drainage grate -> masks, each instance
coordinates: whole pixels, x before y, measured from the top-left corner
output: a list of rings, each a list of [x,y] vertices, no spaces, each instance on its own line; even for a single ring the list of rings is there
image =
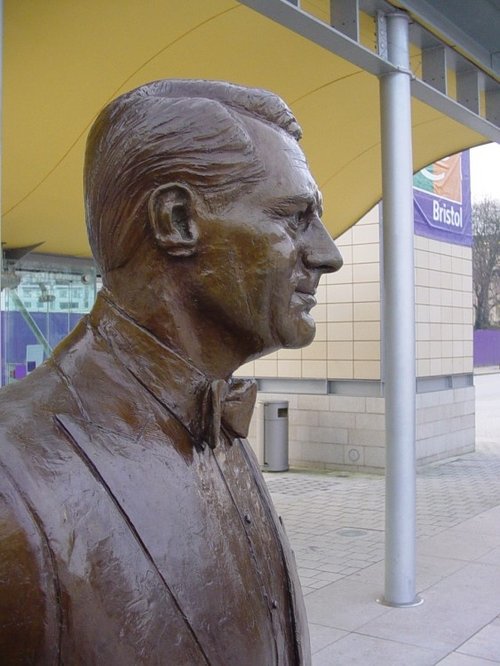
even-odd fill
[[[351,528],[342,528],[335,531],[336,534],[343,537],[359,537],[366,536],[369,532],[368,530]]]

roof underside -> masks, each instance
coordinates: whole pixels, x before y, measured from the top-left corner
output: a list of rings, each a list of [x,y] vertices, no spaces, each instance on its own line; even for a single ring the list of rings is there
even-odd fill
[[[381,197],[379,97],[378,77],[234,0],[145,3],[140,0],[123,0],[118,5],[112,0],[69,1],[6,0],[4,21],[3,204],[2,240],[9,248],[44,242],[38,251],[77,256],[90,256],[84,225],[81,179],[86,133],[99,110],[113,97],[145,82],[161,78],[176,77],[220,79],[269,89],[281,95],[291,106],[304,130],[303,147],[325,198],[325,222],[335,237],[353,224]],[[477,128],[471,130],[420,100],[413,100],[414,164],[415,170],[439,158],[487,140]],[[375,20],[363,14],[361,25],[361,42],[373,51]],[[329,13],[329,0],[314,0],[301,6],[310,5],[317,17]],[[413,49],[412,71],[421,69],[422,53]],[[496,0],[484,1],[496,10],[497,21],[500,14]],[[468,4],[450,1],[436,5]]]

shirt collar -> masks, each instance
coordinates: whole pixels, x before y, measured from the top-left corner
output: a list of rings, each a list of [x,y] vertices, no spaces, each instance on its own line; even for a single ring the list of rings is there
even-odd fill
[[[256,382],[247,380],[212,380],[141,326],[113,302],[110,293],[104,288],[98,295],[95,305],[90,315],[90,324],[109,346],[117,361],[124,365],[137,381],[187,429],[196,443],[203,448],[206,441],[212,448],[218,441],[221,425],[225,426],[225,417],[230,425],[239,424],[229,429],[231,439],[235,436],[246,436],[256,394]],[[221,405],[229,391],[232,395]],[[239,412],[234,419],[234,410]],[[247,397],[240,398],[245,392]]]
[[[90,315],[90,323],[97,332],[109,345],[114,355],[142,385],[151,394],[186,427],[197,443],[202,444],[204,438],[206,403],[206,396],[210,383],[203,373],[168,347],[136,322],[112,301],[109,292],[102,290],[97,297],[96,303]]]

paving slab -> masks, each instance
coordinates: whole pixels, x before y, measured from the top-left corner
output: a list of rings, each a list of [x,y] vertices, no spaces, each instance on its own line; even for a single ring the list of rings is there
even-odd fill
[[[485,627],[457,649],[458,653],[489,660],[500,660],[500,619],[496,618],[492,623]]]
[[[311,650],[313,654],[319,651],[343,637],[348,635],[348,632],[339,630],[334,628],[311,622],[309,624],[311,644]]]
[[[409,664],[416,666],[433,666],[442,657],[441,652],[408,645],[398,642],[374,638],[354,633],[352,633],[314,654],[312,662],[313,666],[330,666],[334,665],[349,666],[363,666],[367,664],[371,666],[405,666]]]
[[[499,664],[500,661],[495,661],[487,660],[480,658],[473,657],[454,652],[442,660],[438,662],[439,666],[492,666],[492,664]]]
[[[317,623],[347,631],[354,631],[372,619],[390,612],[389,608],[375,602],[379,591],[377,586],[370,582],[359,581],[350,577],[346,578],[314,591],[307,595],[305,599],[307,614],[310,622]]]

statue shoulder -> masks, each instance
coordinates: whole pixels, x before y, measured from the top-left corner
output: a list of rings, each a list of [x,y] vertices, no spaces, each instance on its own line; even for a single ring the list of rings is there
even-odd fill
[[[31,663],[56,663],[58,646],[57,580],[49,549],[44,535],[38,527],[36,519],[6,473],[0,467],[0,653],[4,664]]]

